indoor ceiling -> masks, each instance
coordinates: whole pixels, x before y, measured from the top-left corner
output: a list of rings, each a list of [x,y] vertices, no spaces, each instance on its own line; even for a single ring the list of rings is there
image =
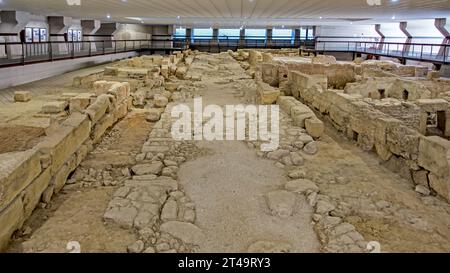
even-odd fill
[[[18,10],[27,11],[37,15],[62,15],[85,19],[99,19],[103,21],[129,22],[134,21],[150,24],[174,24],[180,26],[229,27],[237,27],[242,26],[251,27],[316,25],[337,24],[361,24],[418,19],[430,19],[442,17],[450,17],[450,0],[293,0],[0,0],[0,10]],[[68,5],[68,2],[76,2],[81,1],[81,5]],[[375,3],[380,1],[381,5]]]

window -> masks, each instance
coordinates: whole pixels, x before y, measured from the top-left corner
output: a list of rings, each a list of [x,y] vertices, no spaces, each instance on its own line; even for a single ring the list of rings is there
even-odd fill
[[[219,38],[222,39],[239,39],[240,35],[240,29],[219,29]]]
[[[291,40],[293,37],[293,30],[291,29],[273,29],[272,34],[272,39],[277,40]]]
[[[265,39],[266,37],[266,29],[246,29],[245,32],[246,39]]]
[[[193,30],[193,33],[194,39],[211,39],[213,35],[213,30],[212,28],[204,29],[197,28]]]
[[[175,31],[175,37],[185,37],[186,35],[186,29],[184,28],[179,27],[181,28],[176,28]]]

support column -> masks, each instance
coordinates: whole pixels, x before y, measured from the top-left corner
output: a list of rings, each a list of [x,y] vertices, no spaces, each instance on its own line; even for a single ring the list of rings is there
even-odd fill
[[[20,38],[20,32],[24,29],[26,25],[30,20],[30,14],[25,12],[15,11],[0,11],[0,33],[2,34],[0,37],[0,42],[22,42]],[[15,57],[22,56],[22,45],[9,45],[7,46],[2,46],[0,49],[0,56],[11,58]]]
[[[448,23],[447,22],[446,18],[438,18],[436,19],[435,20],[435,26],[440,32],[443,35],[444,39],[442,43],[442,44],[449,45],[450,45],[450,30],[449,32],[450,26],[446,24]],[[439,55],[437,56],[443,56],[445,55],[446,57],[450,56],[450,47],[446,47],[442,46],[439,51]]]
[[[219,29],[215,28],[213,30],[212,39],[214,42],[218,42],[219,36]]]
[[[413,38],[411,34],[408,32],[407,27],[407,22],[400,22],[400,30],[405,34],[407,38],[405,42],[406,43],[411,43]],[[410,51],[411,45],[405,45],[403,49],[403,52],[406,56]]]
[[[68,29],[72,24],[72,17],[56,16],[49,16],[48,19],[50,39],[51,42],[62,42],[60,43],[52,44],[52,51],[53,55],[62,55],[69,54],[70,52],[69,44],[67,43],[66,38]]]
[[[294,46],[296,47],[300,47],[301,45],[301,32],[300,27],[296,28],[295,27],[294,34]]]
[[[91,53],[92,52],[96,52],[97,50],[96,43],[94,43],[95,39],[95,35],[98,30],[100,29],[101,23],[99,20],[81,20],[82,31],[83,35],[83,41],[89,42],[89,46],[87,46]],[[84,45],[83,43],[83,48],[85,48]],[[89,48],[90,45],[90,50]]]
[[[240,30],[239,45],[240,48],[244,48],[245,46],[245,28],[241,28]]]
[[[113,48],[113,46],[114,34],[118,31],[119,27],[119,23],[101,23],[100,27],[97,31],[96,34],[96,40],[100,41],[96,43],[97,50],[103,50],[103,46],[106,48]],[[125,46],[121,44],[120,46]]]
[[[188,47],[189,48],[192,41],[192,32],[193,32],[192,28],[186,28],[186,44]]]
[[[380,43],[378,47],[378,50],[382,50],[383,48],[383,43],[385,42],[385,38],[386,38],[384,34],[382,33],[381,28],[381,24],[376,24],[375,26],[375,30],[378,34],[380,37]]]
[[[266,37],[267,45],[269,48],[272,44],[273,36],[273,29],[271,28],[269,29],[267,29],[266,32]]]

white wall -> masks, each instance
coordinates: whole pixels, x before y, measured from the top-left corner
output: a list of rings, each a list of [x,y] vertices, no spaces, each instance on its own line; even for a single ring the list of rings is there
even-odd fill
[[[75,59],[57,61],[53,62],[33,64],[32,65],[18,66],[0,69],[0,89],[23,84],[43,79],[62,74],[79,69],[104,63],[111,62],[117,60],[136,56],[137,52],[128,52],[124,53],[107,55]]]

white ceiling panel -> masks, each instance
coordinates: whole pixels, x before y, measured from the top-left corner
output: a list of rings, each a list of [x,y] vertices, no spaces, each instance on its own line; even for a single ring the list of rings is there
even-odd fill
[[[99,19],[103,21],[112,21],[127,22],[134,21],[128,18],[136,18],[150,24],[163,24],[237,27],[242,25],[257,27],[275,26],[286,25],[286,26],[344,24],[351,22],[365,24],[381,22],[396,21],[418,19],[430,19],[442,17],[450,17],[450,0],[381,0],[381,6],[371,6],[367,3],[376,0],[81,0],[81,6],[69,6],[66,1],[77,1],[75,0],[1,0],[0,9],[5,10],[17,10],[28,11],[38,15],[61,15],[84,19]],[[107,14],[112,15],[110,20],[106,19]]]

